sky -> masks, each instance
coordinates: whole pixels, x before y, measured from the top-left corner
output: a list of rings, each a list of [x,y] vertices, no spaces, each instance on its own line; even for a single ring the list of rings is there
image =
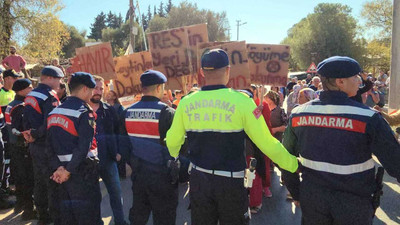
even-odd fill
[[[329,3],[339,3],[348,5],[353,9],[352,14],[358,21],[363,22],[360,17],[362,5],[366,0],[327,0],[323,1],[311,0],[247,0],[243,1],[235,0],[204,0],[198,1],[188,0],[188,2],[197,3],[199,9],[209,9],[216,12],[220,12],[225,11],[231,28],[230,32],[232,41],[237,40],[237,20],[241,20],[241,23],[247,23],[239,27],[239,40],[244,40],[248,43],[278,44],[286,37],[288,29],[312,12],[314,8],[317,4],[322,2]],[[119,13],[121,13],[124,18],[129,7],[129,0],[62,0],[64,8],[59,14],[62,21],[68,24],[76,27],[80,30],[87,30],[88,35],[90,32],[90,27],[96,17],[101,11]],[[140,8],[142,14],[147,12],[148,5],[151,5],[152,11],[154,5],[159,6],[161,0],[149,0],[141,1],[139,0]],[[172,0],[173,5],[177,5],[183,0]],[[165,6],[168,0],[162,0]]]

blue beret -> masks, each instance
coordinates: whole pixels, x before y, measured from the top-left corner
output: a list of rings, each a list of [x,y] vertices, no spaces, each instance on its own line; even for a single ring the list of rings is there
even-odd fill
[[[150,86],[158,84],[162,84],[167,82],[167,80],[166,76],[162,73],[158,71],[154,70],[147,70],[140,76],[140,80],[142,84],[142,86]]]
[[[319,63],[317,67],[317,73],[321,75],[322,76],[329,78],[346,78],[351,77],[360,73],[362,70],[358,62],[355,60],[349,57],[339,56],[335,56],[328,58]]]
[[[16,92],[23,90],[30,86],[33,83],[28,79],[19,79],[15,81],[12,87],[12,90]]]
[[[12,69],[7,69],[9,70],[5,70],[3,73],[3,77],[5,77],[3,78],[11,76],[11,77],[18,78],[23,76],[17,73],[16,72],[16,71]]]
[[[41,73],[42,75],[49,76],[57,78],[61,78],[64,77],[64,74],[60,68],[53,66],[46,66],[42,69]]]
[[[89,88],[95,88],[96,84],[96,83],[93,77],[90,73],[82,72],[77,72],[73,74],[72,75],[69,82],[71,85],[71,83],[75,83],[82,84],[88,87]]]
[[[201,59],[201,65],[203,70],[212,70],[221,68],[225,67],[229,65],[229,58],[227,54],[224,50],[220,49],[213,49],[204,53]]]

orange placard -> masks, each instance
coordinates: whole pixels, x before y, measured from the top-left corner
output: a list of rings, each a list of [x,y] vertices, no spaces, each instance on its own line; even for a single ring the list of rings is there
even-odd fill
[[[90,73],[94,75],[98,75],[102,77],[106,80],[115,79],[115,71],[112,52],[111,45],[109,42],[105,43],[95,45],[87,47],[77,48],[76,51],[76,56],[72,62],[74,71],[79,71],[86,72]]]
[[[287,82],[287,78],[289,65],[290,47],[286,45],[280,45],[258,44],[247,44],[248,57],[249,61],[250,76],[252,84],[258,84],[276,86],[286,86]]]
[[[116,78],[114,81],[114,89],[119,97],[128,96],[141,93],[141,88],[140,75],[145,71],[152,68],[152,60],[150,52],[141,52],[114,58],[115,68],[116,74]]]

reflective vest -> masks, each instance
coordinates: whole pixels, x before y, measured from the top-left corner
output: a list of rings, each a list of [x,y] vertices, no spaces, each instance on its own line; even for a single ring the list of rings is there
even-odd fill
[[[289,154],[279,141],[274,138],[269,131],[262,115],[262,111],[255,105],[254,101],[244,94],[221,85],[204,86],[201,91],[196,92],[186,96],[181,100],[175,113],[172,125],[167,134],[167,145],[171,155],[176,157],[187,135],[189,157],[190,161],[197,166],[209,170],[218,170],[235,172],[244,170],[246,166],[245,153],[245,135],[247,134],[260,150],[281,167],[292,172],[296,171],[298,166],[296,157]]]
[[[0,91],[0,106],[3,107],[7,106],[12,100],[13,102],[13,100],[15,96],[15,92],[13,90],[9,90],[7,91],[3,88],[1,88]]]
[[[155,101],[141,101],[134,104],[126,110],[125,121],[126,130],[129,136],[132,147],[132,151],[133,155],[149,163],[161,165],[165,163],[170,157],[167,148],[160,144],[159,124],[159,120],[162,109],[168,107],[163,103]]]

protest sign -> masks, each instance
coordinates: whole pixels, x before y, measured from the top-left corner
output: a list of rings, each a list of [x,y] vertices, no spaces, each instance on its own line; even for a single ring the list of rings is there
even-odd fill
[[[248,57],[249,61],[250,76],[252,84],[258,84],[276,86],[286,86],[287,82],[287,78],[289,65],[290,47],[286,45],[279,45],[257,44],[247,44]]]
[[[141,88],[140,75],[145,71],[152,68],[152,61],[150,52],[141,52],[114,58],[115,68],[116,74],[116,78],[113,83],[114,83],[114,89],[119,97],[129,96],[136,94],[141,93]]]
[[[167,76],[168,82],[167,80],[166,88],[172,90],[176,89],[183,90],[185,89],[185,82],[182,76],[187,76],[192,74],[191,56],[189,50],[188,51],[189,41],[188,34],[185,28],[183,27],[174,29],[151,33],[147,34],[150,50],[152,56],[153,64],[153,68],[163,73]]]
[[[78,48],[76,50],[76,57],[72,60],[72,64],[75,71],[79,71],[86,72],[103,77],[105,80],[109,80],[115,78],[115,71],[114,66],[111,46],[109,42],[104,43],[86,47]]]
[[[188,76],[184,78],[186,78],[186,82],[190,87],[195,83],[197,83],[197,78],[200,72],[200,65],[198,64],[197,55],[197,45],[201,43],[205,43],[208,42],[208,35],[207,24],[199,24],[195,25],[189,26],[184,26],[188,34],[189,42],[189,50],[191,55],[192,71],[192,76]]]
[[[212,42],[200,44],[198,46],[198,64],[200,65],[201,56],[207,51],[211,49],[220,48],[226,51],[228,55],[230,62],[231,69],[230,70],[230,78],[227,86],[236,89],[245,89],[250,87],[250,75],[249,71],[248,58],[245,40],[240,42],[228,42],[224,43],[218,42]],[[205,85],[204,80],[199,80],[199,85],[204,86]]]

